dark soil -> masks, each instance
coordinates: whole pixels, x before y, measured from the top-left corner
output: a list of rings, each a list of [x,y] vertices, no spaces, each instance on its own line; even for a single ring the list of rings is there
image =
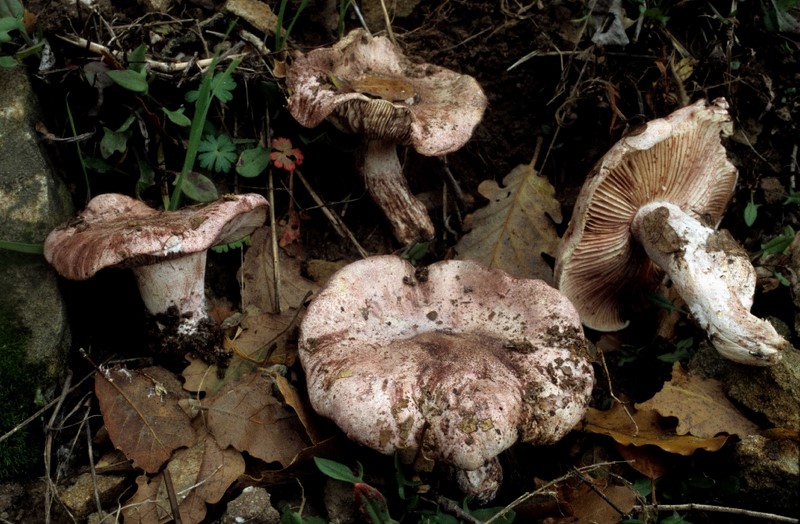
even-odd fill
[[[596,45],[590,40],[595,31],[587,5],[608,3],[571,0],[521,3],[511,0],[421,2],[408,17],[394,19],[392,29],[405,54],[476,77],[484,89],[490,104],[470,143],[444,160],[405,152],[403,159],[412,191],[426,196],[439,235],[425,261],[444,259],[457,240],[460,225],[456,219],[448,224],[457,234],[447,233],[442,218],[442,187],[448,183],[445,167],[456,177],[466,197],[456,215],[462,217],[486,203],[476,190],[483,179],[501,180],[514,166],[530,162],[541,146],[535,166],[554,186],[565,216],[558,230],[566,227],[577,193],[595,162],[620,138],[645,123],[701,98],[727,98],[737,133],[725,144],[739,171],[739,185],[722,224],[752,253],[787,227],[800,228],[797,205],[783,203],[796,186],[797,121],[800,116],[800,35],[779,28],[773,1],[744,2],[714,1],[654,2],[662,7],[640,16],[636,1],[622,2],[634,25],[625,32],[633,40],[626,45]],[[135,195],[139,161],[154,168],[154,183],[141,192],[142,198],[157,206],[182,160],[182,144],[164,122],[160,107],[177,108],[187,90],[196,88],[201,75],[195,68],[184,74],[158,74],[147,97],[135,97],[116,85],[105,89],[101,104],[96,91],[87,84],[81,67],[100,56],[59,40],[56,35],[76,36],[128,51],[146,42],[153,57],[208,56],[233,19],[212,2],[176,3],[170,16],[150,13],[130,2],[100,2],[98,12],[41,1],[27,2],[52,46],[57,62],[49,71],[37,73],[35,61],[26,62],[41,97],[47,130],[58,136],[72,136],[66,105],[73,115],[76,134],[95,133],[80,145],[86,156],[96,156],[103,127],[117,129],[135,108],[143,108],[141,124],[153,133],[145,139],[136,132],[127,152],[112,155],[108,172],[90,171],[84,180],[74,143],[51,144],[50,150],[80,209],[88,195],[114,191]],[[287,137],[304,150],[303,174],[371,253],[389,253],[401,249],[379,209],[372,203],[355,171],[355,140],[328,126],[309,131],[296,124],[285,109],[285,87],[272,68],[279,57],[251,54],[234,74],[239,85],[230,104],[213,107],[208,120],[237,138]],[[96,362],[142,345],[142,309],[129,276],[102,274],[96,282],[65,287],[71,296],[77,347],[91,347]],[[541,448],[518,446],[502,456],[507,479],[494,505],[502,506],[545,481],[568,473],[573,465],[620,459],[611,441],[574,432],[557,445]],[[654,358],[683,338],[703,339],[692,325],[682,320],[673,339],[654,338],[655,323],[651,314],[621,336],[623,349],[639,347],[638,357],[619,367],[629,354],[621,351],[607,357],[617,393],[637,402],[651,397],[669,376],[671,366]],[[658,485],[663,502],[700,502],[736,506],[743,505],[729,485],[735,481],[730,445],[718,452],[673,458],[669,475]],[[276,217],[285,224],[290,208],[289,191],[303,217],[300,241],[308,257],[333,260],[358,258],[351,245],[341,240],[300,183],[277,179]],[[292,31],[289,48],[304,51],[336,41],[334,10],[309,7]],[[267,488],[277,500],[299,501],[300,492],[292,477],[301,478],[311,504],[318,508],[322,480],[307,463]],[[774,316],[793,327],[794,308],[788,286],[759,289],[754,310],[758,316]],[[386,494],[394,491],[392,461],[344,443],[342,461],[360,460]],[[215,291],[236,303],[235,267],[239,256],[211,255]],[[519,510],[521,523],[556,516],[565,508],[538,499]],[[266,191],[266,179],[214,178],[221,192]],[[14,522],[41,522],[42,506],[37,501],[7,513]],[[605,375],[598,364],[595,405],[602,408],[610,401]],[[220,517],[226,503],[248,483],[242,478],[208,515]],[[105,293],[110,285],[120,286],[129,294],[112,309]],[[88,469],[81,457],[63,465],[66,480]],[[745,225],[744,208],[751,199],[760,205],[754,225]],[[77,355],[73,367],[77,378],[92,367]],[[458,499],[450,486],[428,479],[440,493]],[[68,446],[75,435],[63,430],[54,449]],[[692,522],[721,522],[713,514],[691,515]],[[621,466],[612,471],[634,481],[642,476]],[[56,504],[53,509],[54,522],[71,521]],[[111,445],[100,438],[94,453],[110,451]],[[345,28],[359,27],[350,9]],[[403,514],[395,496],[392,516]],[[93,418],[92,432],[100,431],[100,418]],[[606,26],[612,21],[609,15],[597,17]],[[40,498],[41,482],[30,487]],[[698,479],[715,479],[711,488]],[[86,449],[72,455],[86,457]]]

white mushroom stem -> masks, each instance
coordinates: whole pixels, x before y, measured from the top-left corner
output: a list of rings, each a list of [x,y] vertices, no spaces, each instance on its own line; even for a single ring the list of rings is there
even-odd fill
[[[666,272],[679,294],[686,303],[695,320],[707,333],[714,347],[725,357],[736,362],[758,366],[772,365],[780,360],[782,351],[790,346],[768,321],[756,317],[750,313],[755,287],[755,271],[746,253],[726,232],[707,227],[671,203],[653,202],[640,207],[631,225],[631,232],[653,261]]]
[[[144,303],[149,312],[155,315],[166,313],[170,307],[175,306],[178,310],[180,321],[178,328],[179,334],[193,334],[201,320],[208,318],[206,308],[204,286],[207,251],[201,251],[196,253],[157,263],[132,268]]]
[[[376,203],[380,206],[391,223],[395,237],[405,244],[420,240],[427,240],[434,236],[435,230],[423,203],[412,194],[408,186],[397,155],[396,144],[392,142],[379,140],[368,140],[365,146],[362,171],[365,178],[365,185]]]

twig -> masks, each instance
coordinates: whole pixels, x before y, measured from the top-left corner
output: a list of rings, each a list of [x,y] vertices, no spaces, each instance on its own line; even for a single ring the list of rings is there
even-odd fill
[[[272,254],[273,272],[274,313],[280,314],[281,310],[280,298],[281,290],[281,284],[279,258],[279,250],[277,238],[275,214],[274,186],[273,179],[273,171],[269,170],[268,180],[269,188],[268,186],[270,222],[271,226],[270,231]]]
[[[785,523],[792,523],[796,524],[800,523],[800,519],[769,513],[736,508],[694,503],[689,503],[685,504],[661,505],[634,505],[633,511],[691,511],[695,510],[722,513],[734,514]]]
[[[380,0],[380,3],[384,17],[384,21],[386,26],[388,36],[391,42],[397,47],[397,42],[391,27],[391,20],[384,0]]]
[[[598,490],[596,486],[580,472],[577,468],[573,467],[573,471],[580,481],[586,485],[596,494],[600,497],[613,509],[623,517],[628,518],[629,514],[625,512],[621,509],[602,492],[603,491]]]
[[[93,486],[93,490],[97,511],[100,516],[104,515],[97,482],[97,472],[94,459],[93,452],[91,428],[88,422],[89,415],[91,408],[91,404],[89,400],[85,401],[86,409],[83,420],[86,434],[87,446],[87,452],[92,480]]]
[[[183,71],[194,65],[201,69],[208,67],[213,62],[214,58],[208,58],[195,61],[177,62],[167,63],[146,58],[145,63],[153,70],[165,73],[170,73]],[[107,47],[97,43],[89,41],[83,38],[74,36],[57,35],[57,37],[66,42],[85,49],[95,53],[103,55],[108,54],[118,59],[123,58],[124,54],[119,51],[114,51]],[[221,62],[226,59],[233,59],[245,57],[247,53],[241,53],[237,54],[229,54],[225,56],[220,56],[217,62]]]
[[[491,524],[501,519],[506,514],[514,508],[532,498],[536,496],[551,494],[555,496],[555,494],[547,489],[575,476],[575,472],[570,472],[549,482],[534,491],[526,493],[522,495],[507,505],[500,511],[483,523],[486,524]],[[620,464],[629,464],[629,461],[612,461],[599,463],[579,468],[574,469],[581,473],[585,473],[609,466]]]
[[[171,474],[168,468],[165,468],[163,472],[164,481],[168,497],[173,518],[174,524],[182,524],[182,520],[180,514],[179,507],[172,479]]]
[[[54,498],[52,480],[50,476],[51,471],[52,434],[51,429],[54,425],[58,414],[68,393],[72,377],[72,371],[68,370],[65,379],[61,394],[55,403],[55,408],[51,416],[45,429],[47,434],[44,452],[44,458],[46,485],[44,505],[45,507],[45,523],[49,524],[51,520],[50,509]]]
[[[351,0],[350,5],[352,6],[354,11],[362,26],[370,38],[373,36],[370,30],[356,1],[357,0]]]
[[[445,512],[450,513],[462,521],[472,524],[480,524],[483,522],[462,509],[458,503],[441,495],[436,495],[436,502]]]
[[[597,351],[601,363],[608,382],[609,394],[614,400],[622,406],[627,416],[634,426],[634,432],[632,436],[637,437],[639,434],[639,427],[626,405],[615,395],[612,384],[610,375],[604,356],[604,352],[598,348]]]
[[[353,234],[340,218],[329,209],[327,205],[311,186],[299,170],[295,170],[295,173],[298,177],[315,202],[320,208],[331,223],[339,236],[348,238],[356,249],[361,257],[365,258],[369,257],[369,253],[363,248]]]

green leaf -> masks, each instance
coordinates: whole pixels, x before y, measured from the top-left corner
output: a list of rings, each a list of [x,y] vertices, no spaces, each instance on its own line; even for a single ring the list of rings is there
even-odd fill
[[[212,92],[212,96],[224,103],[231,101],[233,99],[233,95],[232,91],[236,88],[236,83],[229,72],[227,70],[224,72],[216,74],[211,85]]]
[[[176,110],[172,111],[164,107],[162,110],[166,115],[170,121],[177,125],[181,127],[187,127],[191,125],[191,121],[188,117],[184,115],[185,108],[182,106]]]
[[[219,195],[215,185],[208,177],[196,172],[189,172],[184,180],[183,191],[187,197],[198,202],[210,202],[218,199]]]
[[[133,71],[140,74],[145,75],[146,55],[147,45],[142,44],[129,54],[128,59],[128,68]]]
[[[108,77],[113,81],[122,87],[136,93],[144,94],[147,93],[149,85],[148,85],[145,72],[136,72],[129,69],[124,70],[112,70],[107,73]]]
[[[5,17],[11,17],[19,19],[22,19],[24,15],[24,8],[21,3],[17,0],[0,0],[0,16]]]
[[[791,283],[787,278],[783,276],[781,272],[776,271],[775,270],[774,275],[781,285],[785,286],[789,286],[792,284]]]
[[[130,130],[120,132],[103,127],[104,133],[100,143],[100,151],[103,158],[107,159],[112,156],[115,152],[124,152],[127,148],[127,142],[132,133]]]
[[[387,503],[385,497],[375,488],[363,482],[357,482],[354,486],[354,491],[355,499],[361,513],[373,524],[393,524],[397,522],[390,516]]]
[[[342,481],[354,484],[363,481],[363,468],[361,464],[357,462],[358,474],[354,475],[352,471],[348,466],[332,460],[318,457],[314,457],[314,461],[317,467],[322,473],[331,478]]]
[[[233,164],[236,160],[236,150],[235,146],[228,136],[224,134],[217,135],[219,136],[206,135],[201,141],[198,147],[199,154],[198,156],[201,167],[213,170],[220,173],[229,172]]]
[[[2,249],[29,254],[43,254],[43,245],[41,244],[30,243],[10,241],[0,240],[0,249]]]
[[[772,254],[781,254],[790,246],[796,234],[791,226],[786,226],[783,234],[775,237],[762,245],[762,254],[766,256]]]
[[[251,237],[248,235],[241,239],[226,244],[222,244],[216,245],[211,248],[215,253],[226,253],[230,250],[235,249],[239,249],[246,245],[250,245],[251,241]]]
[[[482,522],[486,521],[493,517],[505,508],[502,507],[495,507],[491,508],[482,508],[471,511],[470,514],[478,520]],[[502,524],[512,524],[515,518],[515,513],[512,511],[508,511],[495,521]]]
[[[9,69],[15,67],[19,65],[17,61],[14,57],[10,56],[0,56],[0,68]]]
[[[800,191],[795,191],[790,189],[789,194],[784,202],[784,205],[791,204],[800,204]]]
[[[155,184],[155,173],[151,166],[137,155],[137,162],[139,173],[139,178],[136,184],[135,190],[137,197],[141,196],[141,193]]]
[[[755,204],[753,200],[753,193],[751,192],[750,200],[746,206],[744,212],[744,216],[745,224],[749,227],[753,225],[757,217],[758,209],[760,206],[760,204]]]
[[[252,178],[257,176],[263,172],[270,163],[270,159],[268,151],[262,147],[256,147],[243,151],[240,155],[236,165],[236,172],[241,176],[247,178]]]
[[[0,19],[0,43],[6,43],[11,41],[12,39],[10,32],[15,30],[24,31],[24,25],[22,25],[21,19],[16,18],[12,17],[5,17]]]

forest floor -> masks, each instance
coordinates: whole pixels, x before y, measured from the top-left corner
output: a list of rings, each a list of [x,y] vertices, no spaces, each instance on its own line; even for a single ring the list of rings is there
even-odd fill
[[[751,253],[760,274],[753,312],[783,324],[787,338],[796,342],[793,260],[785,252],[800,224],[796,178],[800,111],[800,16],[793,1],[586,1],[446,0],[409,5],[408,12],[391,13],[391,36],[407,56],[475,77],[489,100],[482,120],[465,146],[441,159],[401,148],[401,160],[411,190],[425,202],[437,232],[435,240],[414,254],[419,265],[453,257],[473,213],[487,205],[487,180],[500,184],[520,164],[551,187],[561,212],[540,214],[542,241],[552,243],[566,228],[579,191],[595,163],[622,137],[699,99],[727,99],[735,133],[724,144],[740,178],[721,225]],[[236,84],[225,103],[214,101],[207,117],[207,134],[227,135],[238,148],[286,137],[303,155],[294,172],[270,167],[271,174],[244,179],[233,170],[196,169],[214,183],[218,193],[273,192],[276,234],[284,247],[280,260],[288,285],[302,290],[285,296],[290,307],[274,323],[266,310],[248,328],[259,337],[241,340],[238,349],[251,344],[254,358],[268,333],[281,336],[274,362],[287,368],[278,397],[285,400],[292,383],[303,391],[303,371],[296,359],[296,319],[302,314],[304,289],[318,290],[331,270],[361,257],[353,241],[341,237],[314,197],[321,198],[368,254],[407,254],[357,174],[357,141],[326,123],[312,130],[300,126],[287,111],[285,70],[298,54],[334,44],[341,34],[362,26],[352,6],[341,12],[339,2],[311,2],[297,17],[282,52],[275,54],[274,21],[259,12],[238,19],[218,2],[198,0],[172,4],[168,15],[149,11],[133,3],[99,0],[94,8],[35,0],[24,5],[36,17],[30,28],[48,40],[54,62],[38,72],[34,57],[24,59],[42,103],[45,129],[57,136],[91,135],[78,143],[51,142],[49,149],[81,210],[88,195],[119,191],[159,206],[181,166],[186,140],[161,109],[191,108],[184,95],[202,82],[202,72],[192,64],[183,72],[150,71],[146,94],[111,84],[99,90],[89,84],[90,75],[116,68],[134,70],[127,58],[144,43],[148,59],[188,61],[232,49],[244,57],[231,75]],[[578,428],[555,446],[516,446],[502,455],[506,481],[490,507],[506,508],[521,496],[528,499],[513,508],[521,522],[717,522],[746,521],[742,514],[718,513],[719,508],[737,508],[800,517],[797,503],[755,501],[734,461],[745,423],[758,432],[775,429],[765,416],[728,399],[721,388],[707,394],[709,402],[727,402],[743,421],[667,450],[659,441],[674,437],[684,414],[659,418],[652,433],[633,443],[591,427]],[[245,447],[219,462],[233,468],[218,493],[201,495],[183,522],[221,519],[226,505],[248,486],[264,486],[298,523],[300,502],[306,502],[304,515],[324,515],[322,494],[331,491],[309,457],[324,456],[352,466],[364,463],[367,481],[385,493],[392,517],[406,521],[450,522],[435,511],[460,494],[438,476],[415,478],[405,500],[398,497],[396,475],[414,476],[387,458],[354,445],[312,414],[302,395],[290,407],[303,424],[282,429],[298,439],[275,452]],[[592,408],[599,414],[621,399],[628,406],[647,401],[682,376],[689,360],[708,349],[703,333],[684,315],[673,317],[667,330],[655,309],[642,313],[643,321],[615,334],[586,333],[597,350]],[[128,449],[108,439],[114,430],[103,402],[118,394],[96,385],[88,420],[93,442],[76,433],[76,408],[95,378],[65,397],[62,428],[47,444],[72,454],[56,457],[46,474],[54,481],[24,483],[26,504],[6,513],[13,522],[44,522],[45,494],[59,493],[95,468],[122,479],[104,494],[105,510],[111,513],[183,479],[164,480],[160,466],[147,469],[149,477],[123,459],[109,467],[114,448]],[[144,353],[143,317],[131,278],[113,271],[85,283],[65,283],[75,334],[74,382],[95,369],[76,349],[88,348],[92,361],[114,369],[114,360]],[[222,320],[254,297],[242,297],[236,271],[244,264],[262,264],[251,245],[247,260],[237,249],[209,256],[209,286],[215,295],[214,314]],[[378,2],[364,2],[366,25],[377,35],[389,35]],[[641,508],[657,502],[663,504],[708,503],[718,510],[649,512]],[[158,382],[186,390],[200,371],[177,368]],[[529,246],[537,267],[551,269],[556,251]],[[48,508],[54,522],[73,522],[57,497]],[[261,375],[243,391],[272,390],[271,382]],[[288,28],[301,3],[289,1],[282,25]],[[113,285],[132,298],[110,302],[105,292]],[[140,362],[128,365],[138,379],[154,381]],[[203,461],[174,454],[170,460],[191,467]],[[764,245],[776,239],[782,249],[765,258]],[[203,389],[207,399],[227,386],[223,381]],[[156,517],[126,514],[126,521],[154,522]],[[86,447],[91,446],[99,464],[86,464]],[[102,51],[85,49],[85,40],[104,46]],[[796,428],[789,428],[787,441],[797,444]],[[443,513],[476,519],[447,507]]]

